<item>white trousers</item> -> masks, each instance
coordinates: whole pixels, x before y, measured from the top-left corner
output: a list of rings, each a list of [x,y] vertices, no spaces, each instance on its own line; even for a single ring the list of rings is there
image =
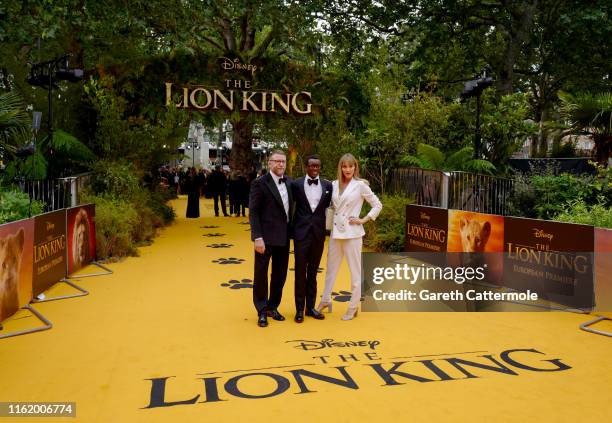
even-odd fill
[[[331,295],[339,268],[343,257],[346,257],[350,272],[351,278],[351,299],[349,305],[350,308],[358,308],[361,296],[361,265],[362,237],[347,239],[335,239],[330,237],[327,259],[327,269],[325,279],[325,287],[322,296],[322,301],[327,302],[331,301]]]

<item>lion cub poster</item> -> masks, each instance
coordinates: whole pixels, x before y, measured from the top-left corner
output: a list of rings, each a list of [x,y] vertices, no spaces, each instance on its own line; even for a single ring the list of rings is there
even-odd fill
[[[29,219],[0,225],[0,321],[4,321],[24,305],[29,303],[32,298],[32,268],[33,246],[33,220]]]
[[[449,214],[448,235],[448,252],[465,253],[472,253],[464,257],[469,257],[474,264],[486,264],[487,270],[487,282],[496,284],[500,283],[503,271],[504,225],[504,216],[464,211],[450,210]]]

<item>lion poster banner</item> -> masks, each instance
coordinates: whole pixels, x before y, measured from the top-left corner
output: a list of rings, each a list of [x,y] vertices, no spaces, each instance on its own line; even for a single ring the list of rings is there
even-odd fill
[[[66,276],[66,209],[60,210],[40,215],[35,217],[33,275],[33,295],[36,296],[43,292]]]
[[[96,257],[95,220],[95,204],[86,205],[67,209],[67,274],[71,274],[93,261]]]
[[[14,314],[17,310],[31,301],[32,297],[32,270],[33,254],[34,222],[33,218],[0,225],[0,322]]]
[[[456,210],[449,210],[448,221],[448,243],[447,252],[452,253],[465,253],[458,255],[450,255],[448,259],[456,259],[461,258],[463,265],[468,264],[476,266],[484,265],[486,269],[486,277],[484,281],[489,283],[500,284],[503,273],[504,216]]]
[[[448,214],[448,210],[434,207],[411,205],[406,205],[406,223],[405,246],[405,251],[410,252],[446,252],[447,248]]]
[[[599,228],[595,228],[595,307],[597,311],[612,312],[612,229]]]
[[[505,217],[504,251],[504,286],[523,291],[529,289],[539,294],[541,298],[571,307],[589,309],[593,307],[593,262],[594,228],[591,226],[521,218]]]

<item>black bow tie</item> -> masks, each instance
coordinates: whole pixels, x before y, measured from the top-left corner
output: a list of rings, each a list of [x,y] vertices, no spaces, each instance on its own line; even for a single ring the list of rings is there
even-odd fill
[[[309,185],[316,184],[314,185],[318,185],[318,179],[308,179],[307,181]]]
[[[278,183],[279,185],[283,183],[286,183],[287,178],[285,177],[280,177],[278,181]]]

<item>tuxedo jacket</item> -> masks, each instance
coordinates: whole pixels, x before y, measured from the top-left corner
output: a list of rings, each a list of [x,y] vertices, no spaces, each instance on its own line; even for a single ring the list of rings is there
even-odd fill
[[[290,222],[284,208],[280,193],[270,173],[265,175],[256,179],[252,183],[249,198],[249,218],[251,229],[251,240],[253,241],[258,238],[263,238],[265,244],[271,246],[287,246],[290,234]],[[286,183],[289,205],[289,219],[292,215],[293,201],[292,196],[291,179],[287,178]]]
[[[220,194],[226,192],[227,179],[224,173],[218,170],[214,170],[209,177],[207,182],[208,186],[208,190],[213,194]]]
[[[293,222],[294,227],[293,231],[295,241],[300,241],[306,238],[310,231],[316,240],[324,240],[326,235],[325,224],[326,215],[325,211],[331,202],[332,196],[332,183],[319,177],[321,188],[321,197],[318,205],[313,213],[304,189],[305,177],[301,177],[293,181],[291,186],[295,205],[295,210]]]
[[[340,196],[338,180],[332,182],[333,187],[332,204],[334,211],[331,237],[337,239],[347,239],[363,237],[365,233],[362,225],[353,225],[349,224],[349,217],[359,217],[364,200],[368,202],[372,207],[367,216],[372,220],[376,219],[382,209],[382,204],[378,198],[363,180],[357,180],[353,178]]]

